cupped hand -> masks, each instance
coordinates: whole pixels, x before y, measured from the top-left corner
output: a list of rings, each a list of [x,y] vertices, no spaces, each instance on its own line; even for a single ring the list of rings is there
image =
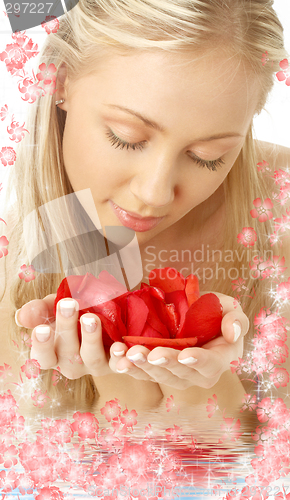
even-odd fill
[[[181,351],[171,348],[157,347],[151,351],[143,346],[136,345],[128,349],[126,345],[119,342],[113,344],[110,350],[111,356],[109,364],[113,372],[126,373],[137,379],[150,380],[178,389],[183,390],[193,386],[197,386],[208,389],[214,386],[218,381],[222,373],[230,369],[230,363],[243,355],[243,338],[249,330],[249,320],[242,310],[241,306],[236,304],[232,297],[214,292],[218,297],[223,307],[223,317],[221,325],[222,335],[212,340],[201,347],[186,348]],[[191,335],[194,337],[194,330]]]
[[[42,299],[33,300],[23,306],[16,314],[16,320],[19,325],[32,330],[32,345],[30,358],[37,360],[42,369],[58,369],[67,379],[76,379],[88,374],[95,376],[101,376],[112,373],[108,363],[109,353],[105,351],[102,340],[102,331],[101,322],[98,316],[90,313],[84,314],[81,318],[81,325],[82,339],[80,343],[77,329],[78,315],[78,303],[73,299],[63,299],[57,303],[56,318],[53,313],[54,301],[57,294],[51,294]],[[64,314],[60,309],[62,304],[67,307],[70,303],[74,308],[63,307]],[[88,332],[84,323],[88,323]]]

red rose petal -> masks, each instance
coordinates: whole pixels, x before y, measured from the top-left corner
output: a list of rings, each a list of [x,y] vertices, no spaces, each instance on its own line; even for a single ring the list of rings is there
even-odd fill
[[[181,328],[176,337],[178,338],[191,337],[194,335],[199,339],[197,345],[202,345],[210,341],[221,333],[222,310],[222,306],[217,296],[212,293],[201,295],[201,297],[193,303],[187,312],[183,328]]]
[[[174,304],[175,308],[175,310],[177,313],[179,317],[178,325],[178,329],[181,329],[184,323],[187,311],[188,311],[188,304],[186,296],[184,291],[180,290],[175,291],[170,293],[166,293],[166,303],[170,303]],[[174,338],[175,338],[178,330],[177,329],[174,333]]]
[[[149,281],[151,286],[160,288],[162,290],[166,293],[169,293],[178,290],[184,290],[185,286],[185,279],[182,274],[181,274],[174,268],[167,267],[162,269],[156,269],[152,270],[149,274]]]
[[[185,292],[187,299],[189,308],[196,300],[198,300],[200,296],[198,279],[196,275],[190,274],[186,279]]]
[[[147,289],[139,290],[132,293],[137,294],[140,299],[144,301],[148,308],[147,324],[151,326],[158,333],[165,338],[169,338],[169,332],[165,325],[161,320],[158,315],[157,311],[158,309],[158,305],[161,305],[161,303],[164,303],[160,296],[157,296],[157,299],[155,293],[152,294],[152,288],[148,287]],[[160,335],[156,335],[157,337]]]
[[[129,348],[135,345],[142,345],[151,350],[157,347],[167,347],[176,349],[181,350],[187,347],[192,347],[196,345],[197,339],[196,337],[179,339],[171,339],[157,338],[138,336],[124,336],[123,341]]]
[[[146,322],[148,316],[149,310],[147,306],[142,299],[136,295],[132,294],[127,297],[127,314],[128,312],[127,320],[127,335],[141,335]]]

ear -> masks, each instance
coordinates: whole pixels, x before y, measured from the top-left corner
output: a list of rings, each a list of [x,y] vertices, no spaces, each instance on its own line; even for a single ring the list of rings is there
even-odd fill
[[[67,102],[66,104],[67,96],[68,78],[67,71],[67,67],[65,63],[62,63],[57,72],[56,87],[55,100],[65,99],[63,100],[65,100],[63,104],[59,104],[58,107],[66,111],[67,111]]]

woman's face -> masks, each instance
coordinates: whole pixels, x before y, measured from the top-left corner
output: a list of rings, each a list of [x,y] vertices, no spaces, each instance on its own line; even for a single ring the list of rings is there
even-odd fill
[[[135,53],[128,56],[112,55],[100,64],[94,72],[74,82],[65,81],[65,90],[57,95],[57,99],[64,96],[65,102],[61,106],[67,113],[63,142],[63,151],[65,167],[74,191],[90,188],[98,216],[102,226],[128,226],[136,232],[140,246],[170,227],[193,227],[198,213],[198,206],[207,199],[211,200],[232,167],[242,147],[260,96],[259,82],[234,58],[230,59],[217,50],[197,57],[187,54],[170,54],[159,51]],[[125,210],[143,217],[164,218],[157,221],[136,220],[118,209],[114,210],[112,203]],[[89,209],[85,200],[82,202],[92,219],[96,220],[93,210]],[[189,218],[195,207],[194,218]],[[216,202],[211,206],[216,210]]]

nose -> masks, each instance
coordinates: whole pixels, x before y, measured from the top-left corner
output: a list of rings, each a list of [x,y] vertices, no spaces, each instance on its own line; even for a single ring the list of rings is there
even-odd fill
[[[158,208],[166,206],[173,202],[175,194],[175,190],[174,169],[170,166],[168,162],[164,166],[164,162],[154,162],[150,161],[150,164],[143,165],[138,167],[138,171],[131,181],[130,185],[130,189],[132,193],[146,205]]]

